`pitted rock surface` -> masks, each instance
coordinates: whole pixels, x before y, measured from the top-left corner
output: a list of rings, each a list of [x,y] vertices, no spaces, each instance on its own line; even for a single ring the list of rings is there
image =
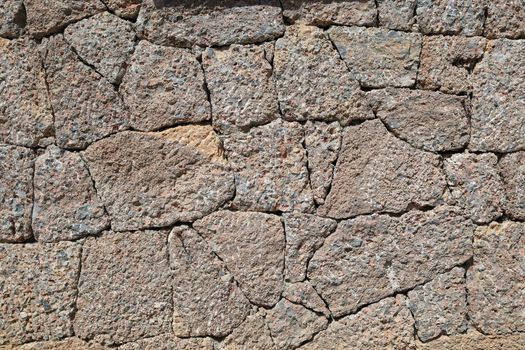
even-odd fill
[[[448,350],[452,349],[471,350],[499,350],[503,349],[510,350],[519,350],[525,347],[525,335],[521,333],[513,335],[503,335],[499,336],[489,335],[485,335],[475,330],[471,330],[465,334],[460,334],[448,337],[449,336],[442,336],[433,341],[425,343],[417,342],[416,350]]]
[[[504,156],[498,161],[499,171],[505,191],[506,200],[504,204],[505,213],[514,219],[521,220],[525,220],[525,152],[516,152]]]
[[[316,26],[341,25],[352,25],[369,26],[376,24],[376,8],[373,0],[341,1],[307,0],[309,1],[297,0],[282,0],[283,11],[283,15],[288,21],[302,23]]]
[[[410,31],[415,23],[414,15],[417,4],[417,0],[377,0],[379,25],[386,28],[396,30]]]
[[[24,27],[26,18],[23,0],[4,0],[0,5],[0,36],[5,38],[12,39],[19,37]]]
[[[277,349],[274,345],[268,326],[265,321],[264,314],[257,313],[252,315],[247,316],[246,320],[227,337],[223,341],[216,344],[214,349],[223,350],[235,350],[242,348],[257,350],[273,350]]]

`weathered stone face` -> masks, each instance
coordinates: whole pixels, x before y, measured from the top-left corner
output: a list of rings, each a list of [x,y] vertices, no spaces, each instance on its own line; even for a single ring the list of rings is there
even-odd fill
[[[22,31],[25,24],[25,12],[24,7],[23,0],[4,0],[0,5],[0,37],[12,39],[19,37]]]
[[[288,21],[302,23],[315,26],[326,26],[334,24],[341,25],[347,25],[370,26],[376,24],[376,8],[373,0],[339,1],[307,0],[283,0],[282,3],[284,16]]]
[[[167,258],[167,231],[115,232],[107,231],[100,237],[87,239],[83,246],[82,255],[82,267],[78,284],[78,297],[76,301],[76,312],[74,320],[74,331],[78,337],[91,339],[110,345],[133,341],[170,332],[171,308],[171,278]]]
[[[417,5],[417,0],[377,0],[379,25],[388,29],[410,31],[415,23],[414,13]]]
[[[418,26],[420,31],[425,34],[454,34],[468,36],[482,35],[483,27],[485,19],[485,10],[484,1],[460,0],[452,2],[445,0],[417,0],[417,6],[416,10]]]
[[[448,337],[449,336],[442,336],[433,341],[426,343],[417,342],[416,345],[418,350],[448,350],[452,349],[471,350],[499,350],[503,349],[510,350],[519,350],[525,347],[525,334],[513,334],[515,335],[508,334],[500,336],[484,335],[475,330],[471,330],[464,334],[460,334]]]
[[[214,349],[223,350],[236,350],[242,348],[257,350],[274,350],[278,349],[274,345],[270,332],[265,320],[264,316],[259,313],[247,316],[246,320],[221,342],[216,343]]]
[[[328,34],[348,68],[352,77],[358,80],[363,87],[378,88],[390,86],[395,87],[410,87],[415,85],[422,39],[421,34],[392,31],[380,28],[348,27],[333,27],[328,30]]]
[[[499,162],[499,170],[505,191],[506,202],[505,200],[504,204],[505,213],[514,219],[521,220],[525,220],[525,152],[518,152],[504,155]]]
[[[118,16],[127,19],[134,19],[138,16],[139,12],[142,2],[142,0],[105,0],[104,2],[107,7],[114,13]]]
[[[79,244],[68,242],[61,242],[56,244],[0,244],[0,311],[0,345],[17,345],[34,341],[45,340],[58,340],[72,335],[72,328],[71,319],[75,312],[76,284],[78,279],[81,248]]]
[[[140,340],[133,342],[118,347],[118,350],[174,350],[172,349],[181,350],[213,350],[213,345],[211,339],[201,338],[193,338],[195,339],[187,338],[178,338],[171,335],[163,335]]]
[[[194,45],[205,46],[223,46],[231,44],[248,44],[271,40],[281,35],[284,30],[280,6],[278,0],[264,0],[260,1],[252,0],[245,1],[231,0],[213,0],[202,3],[186,0],[179,1],[167,0],[144,0],[137,21],[140,35],[146,39],[161,45],[190,47]]]
[[[506,37],[509,38],[525,38],[525,5],[522,1],[516,0],[496,0],[487,2],[487,15],[484,35],[490,38]]]
[[[304,282],[290,283],[286,283],[283,292],[283,298],[293,303],[302,305],[308,309],[314,311],[315,313],[322,314],[327,318],[331,316],[331,314],[323,300],[320,297],[312,286],[309,281],[302,281]]]

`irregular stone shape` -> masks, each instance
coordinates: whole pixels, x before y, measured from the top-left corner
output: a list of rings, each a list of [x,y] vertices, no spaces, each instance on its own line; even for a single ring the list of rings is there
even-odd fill
[[[308,121],[305,126],[305,143],[308,159],[308,166],[310,177],[310,183],[313,191],[314,199],[317,204],[323,204],[324,202],[332,181],[334,166],[339,154],[341,143],[341,127],[338,122],[333,122],[329,124],[318,122],[314,122]]]
[[[408,292],[408,306],[414,317],[418,338],[423,341],[427,341],[442,335],[452,335],[466,332],[468,326],[467,319],[467,309],[465,283],[465,269],[456,267],[450,271],[438,276],[427,284],[419,286]]]
[[[250,304],[236,284],[233,277],[218,257],[214,255],[206,242],[193,230],[186,226],[181,226],[173,229],[169,237],[170,265],[173,272],[173,328],[175,335],[187,337],[194,336],[210,336],[221,337],[229,334],[243,322],[249,312]]]
[[[299,282],[305,280],[307,264],[315,252],[323,243],[325,238],[335,230],[337,223],[335,220],[324,218],[309,214],[296,213],[284,214],[284,221],[286,237],[285,262],[285,280],[293,282]]]
[[[12,347],[8,347],[4,350],[73,350],[107,350],[111,349],[99,344],[92,342],[86,342],[78,338],[74,337],[70,337],[63,340],[57,341],[46,341],[30,343],[25,344],[20,346]]]
[[[314,26],[345,25],[371,26],[376,24],[376,7],[373,0],[328,1],[320,0],[282,0],[283,12],[283,16],[289,21],[293,23],[298,22]]]
[[[416,81],[422,38],[420,34],[393,31],[380,28],[348,27],[333,27],[328,30],[328,34],[348,68],[352,77],[358,80],[363,87],[378,88],[389,86],[398,87],[412,87]]]
[[[207,338],[193,338],[195,339],[188,338],[184,339],[175,337],[171,334],[167,334],[151,338],[148,338],[129,343],[118,347],[118,350],[213,350],[213,343],[211,339]]]
[[[505,200],[505,195],[502,182],[497,169],[497,164],[498,160],[496,155],[488,153],[482,154],[461,153],[453,155],[444,161],[444,168],[447,175],[449,188],[453,198],[460,207],[464,208],[475,223],[488,223],[499,217],[503,214],[502,206]]]
[[[319,28],[300,25],[287,27],[284,37],[276,40],[274,63],[276,86],[281,110],[285,119],[301,121],[312,120],[332,121],[339,120],[344,125],[355,120],[361,120],[374,118],[372,112],[367,104],[357,82],[352,77],[323,31]]]
[[[113,345],[170,332],[171,308],[171,298],[170,275],[167,257],[167,231],[143,231],[141,232],[106,232],[100,237],[87,239],[83,246],[82,265],[78,287],[77,310],[74,320],[74,333],[84,339],[93,339],[98,342]]]
[[[187,125],[181,132],[178,128],[156,133],[122,132],[100,141],[88,148],[84,154],[96,186],[99,195],[112,219],[112,229],[119,231],[152,227],[168,226],[181,221],[186,222],[195,220],[215,210],[233,196],[235,190],[233,176],[224,165],[220,155],[210,156],[211,146],[219,142],[213,132],[203,133],[202,127],[196,127],[192,137],[192,132]],[[188,143],[188,137],[194,141]]]
[[[249,315],[243,323],[238,327],[227,337],[221,342],[216,343],[215,349],[220,350],[236,350],[240,349],[261,350],[276,350],[269,330],[262,315],[260,314],[256,314],[252,315]]]
[[[504,204],[505,213],[514,219],[521,220],[525,220],[525,152],[518,152],[505,155],[499,160],[499,169],[501,177],[503,181],[506,197]]]
[[[142,0],[104,0],[105,5],[109,8],[110,11],[114,13],[118,16],[126,19],[133,20],[138,16],[139,12],[142,2]]]
[[[487,17],[486,19],[484,35],[490,38],[504,37],[511,38],[525,38],[525,4],[519,0],[493,0],[487,2]]]
[[[503,349],[508,350],[520,350],[525,348],[525,334],[508,334],[501,336],[484,335],[474,330],[470,330],[468,333],[455,335],[450,337],[442,336],[431,342],[425,343],[417,342],[415,347],[419,350],[449,350],[453,349],[470,350],[499,350]]]
[[[26,18],[25,8],[22,0],[3,0],[0,4],[0,37],[12,39],[16,38],[20,36],[25,26]]]
[[[211,118],[209,104],[204,87],[204,75],[199,63],[189,49],[162,47],[145,41],[140,41],[132,57],[130,65],[124,77],[120,90],[125,103],[132,115],[131,125],[136,129],[150,131],[182,123],[193,123],[206,121]]]
[[[421,89],[439,90],[446,93],[456,94],[472,92],[473,84],[471,74],[476,63],[482,58],[487,42],[486,38],[478,37],[444,36],[437,35],[435,36],[424,36],[423,41],[417,85]]]
[[[52,110],[48,96],[45,79],[45,73],[42,67],[42,58],[37,46],[33,41],[21,39],[17,40],[11,40],[0,39],[0,87],[0,142],[19,145],[28,147],[45,146],[52,142],[52,137],[54,133]]]
[[[277,118],[279,114],[278,106],[274,83],[272,79],[272,66],[265,56],[265,50],[263,46],[253,46],[233,45],[223,49],[216,49],[208,48],[204,53],[202,58],[213,111],[213,124],[216,130],[226,132],[237,129],[247,130],[251,127],[267,123]]]
[[[440,161],[438,156],[415,148],[393,136],[382,124],[379,120],[373,120],[346,129],[343,135],[342,149],[335,170],[331,190],[324,205],[317,210],[321,215],[341,219],[374,212],[384,212],[399,213],[405,211],[412,206],[434,205],[438,203],[446,186],[444,175],[440,167]]]
[[[56,144],[62,148],[75,149],[83,149],[91,143],[118,131],[128,128],[128,117],[121,100],[114,88],[108,81],[78,59],[60,34],[52,37],[47,42],[47,51],[45,66],[50,97],[55,117],[56,139]]]
[[[69,24],[103,11],[106,9],[103,2],[98,0],[51,0],[47,1],[35,0],[24,0],[24,4],[27,12],[27,29],[32,37],[40,38],[60,31]]]
[[[109,227],[109,221],[102,204],[96,193],[90,174],[79,154],[62,150],[55,146],[49,146],[44,153],[35,160],[34,188],[34,204],[32,216],[32,228],[35,238],[39,241],[49,242],[74,239],[89,235],[95,235]]]
[[[322,314],[327,318],[331,316],[330,312],[323,301],[308,281],[293,283],[287,283],[286,282],[282,297],[295,304],[299,304],[304,306],[308,309],[320,314]]]
[[[416,8],[417,0],[377,0],[379,25],[388,29],[410,31],[415,23],[414,13]]]
[[[32,238],[31,219],[33,196],[33,177],[34,155],[33,151],[25,148],[13,146],[0,146],[0,242],[20,242]]]
[[[71,319],[75,312],[75,300],[77,293],[76,288],[79,271],[81,248],[79,244],[68,242],[62,242],[55,244],[0,244],[0,296],[0,311],[0,345],[16,345],[39,340],[55,340],[72,335]]]
[[[209,243],[212,249],[226,265],[227,269],[233,274],[243,292],[253,304],[270,307],[276,304],[280,297],[283,287],[283,277],[285,236],[282,224],[278,216],[262,213],[248,212],[217,211],[195,222],[193,226]]]
[[[521,78],[525,75],[525,40],[515,40],[502,39],[489,42],[484,58],[474,69],[473,77],[474,85],[473,95],[472,132],[469,148],[475,151],[485,151],[508,152],[520,150],[525,150],[525,100],[525,96],[521,93],[525,88],[525,80]]]
[[[109,13],[105,12],[78,22],[71,25],[66,28],[64,34],[65,39],[84,61],[93,67],[102,75],[113,84],[119,84],[125,72],[127,65],[127,61],[134,51],[135,43],[135,35],[131,23]]]
[[[467,283],[470,321],[484,334],[500,334],[525,331],[525,315],[522,310],[525,303],[525,280],[523,276],[523,262],[525,258],[525,253],[523,249],[525,245],[525,223],[507,222],[500,224],[495,222],[489,226],[479,227],[474,233],[474,260],[473,265],[467,272]]]
[[[323,245],[314,255],[309,264],[308,277],[312,284],[326,302],[334,316],[338,317],[356,311],[359,307],[379,300],[394,293],[409,289],[427,281],[448,270],[467,261],[472,255],[472,236],[474,228],[470,221],[460,216],[455,208],[443,206],[430,211],[423,212],[415,210],[398,217],[382,215],[361,216],[351,220],[340,222],[335,233],[328,237]]]
[[[269,310],[266,319],[275,344],[278,349],[295,349],[305,342],[313,338],[314,335],[326,328],[328,321],[325,317],[320,316],[300,305],[292,303],[286,299],[282,299],[273,309]]]
[[[425,34],[452,34],[468,36],[482,35],[485,18],[485,1],[459,0],[455,1],[441,0],[417,0],[417,6],[416,10],[418,26],[420,31]]]
[[[465,106],[468,98],[449,95],[431,91],[387,88],[383,90],[373,90],[367,94],[377,115],[396,136],[417,148],[434,152],[458,150],[466,146],[470,137],[469,121]]]
[[[144,0],[137,21],[138,28],[144,38],[160,45],[193,47],[193,45],[206,46],[224,46],[232,44],[247,44],[268,41],[280,36],[284,31],[284,25],[278,0],[211,0],[203,3],[190,0]]]
[[[313,207],[313,197],[309,186],[306,153],[302,145],[304,134],[300,124],[286,122],[279,119],[269,124],[253,128],[247,133],[237,132],[224,136],[224,145],[226,156],[235,172],[236,195],[233,202],[234,207],[242,210],[265,211],[311,211]]]
[[[347,349],[363,350],[368,349],[394,349],[415,350],[413,330],[414,323],[409,310],[406,306],[406,298],[400,295],[395,298],[387,298],[375,304],[366,307],[357,313],[331,323],[326,330],[318,334],[313,341],[300,348],[305,350],[334,349],[340,350]]]

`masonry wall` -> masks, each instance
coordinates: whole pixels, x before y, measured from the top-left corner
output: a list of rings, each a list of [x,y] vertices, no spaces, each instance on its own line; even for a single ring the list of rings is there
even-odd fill
[[[2,0],[0,10],[0,349],[435,349],[525,349],[525,10],[523,1],[443,0],[266,1],[72,0]]]

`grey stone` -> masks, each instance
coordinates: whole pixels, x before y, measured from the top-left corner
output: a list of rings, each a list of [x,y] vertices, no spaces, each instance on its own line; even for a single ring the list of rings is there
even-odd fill
[[[416,81],[422,38],[420,34],[393,31],[381,28],[347,27],[333,27],[328,30],[328,34],[345,62],[353,78],[357,79],[363,87],[378,88],[389,86],[396,87],[412,87]]]
[[[442,336],[433,341],[426,343],[417,342],[415,347],[419,350],[449,350],[453,349],[470,350],[520,350],[525,348],[525,334],[508,334],[500,336],[486,335],[482,334],[475,330],[470,330],[465,334],[460,334],[452,336]]]
[[[270,307],[276,304],[280,297],[283,287],[283,277],[285,236],[282,224],[278,216],[263,213],[249,212],[217,211],[195,222],[193,226],[209,243],[212,249],[225,264],[227,268],[233,275],[246,296],[253,304]]]
[[[472,257],[472,236],[474,228],[470,221],[460,216],[455,208],[444,206],[428,211],[411,211],[398,218],[385,215],[360,216],[354,219],[340,222],[335,233],[328,237],[323,246],[313,255],[308,268],[308,278],[336,317],[354,312],[362,306],[379,300],[394,293],[409,289],[426,282],[455,266],[462,264]]]
[[[104,2],[110,10],[118,16],[130,20],[134,19],[138,16],[141,5],[143,0],[104,0]]]
[[[3,0],[0,4],[0,37],[12,39],[16,38],[20,36],[25,26],[26,17],[25,8],[22,0]]]
[[[224,132],[239,129],[246,130],[252,127],[270,122],[279,116],[278,105],[274,82],[272,78],[272,66],[265,56],[266,52],[264,46],[246,45],[233,45],[223,49],[216,49],[208,48],[202,56],[203,64],[206,74],[207,85],[210,92],[211,101],[213,112],[213,125],[215,129]]]
[[[447,184],[440,166],[439,156],[415,148],[393,136],[378,119],[349,127],[344,130],[341,152],[335,170],[331,190],[324,204],[317,210],[320,215],[341,219],[374,212],[382,212],[399,213],[405,211],[412,206],[418,207],[438,204]]]
[[[284,37],[276,40],[274,61],[276,86],[281,110],[284,119],[300,121],[313,120],[331,121],[338,120],[344,125],[355,120],[372,119],[373,115],[364,98],[364,94],[360,91],[358,82],[354,80],[323,31],[315,27],[300,25],[287,27]]]
[[[283,292],[283,297],[292,303],[302,305],[308,309],[323,315],[327,318],[331,316],[331,312],[312,286],[309,281],[302,281],[304,282],[290,283],[286,283]]]
[[[173,272],[173,328],[175,335],[187,337],[202,336],[210,336],[221,337],[229,334],[243,322],[249,312],[250,304],[237,285],[231,273],[226,269],[225,265],[212,251],[202,237],[198,235],[196,231],[186,226],[180,226],[173,229],[169,237],[170,266]]]
[[[465,147],[470,137],[469,121],[465,106],[468,102],[466,97],[454,96],[431,91],[387,88],[383,90],[374,90],[368,93],[367,96],[377,115],[396,136],[417,148],[432,152],[453,151]]]
[[[253,350],[277,350],[271,337],[270,331],[267,325],[263,314],[257,313],[258,314],[249,315],[243,323],[238,327],[227,337],[221,342],[216,343],[215,349],[220,350],[236,350],[240,349]]]
[[[191,122],[192,123],[206,121],[211,118],[210,107],[204,87],[204,75],[199,63],[189,49],[163,47],[144,41],[140,41],[133,55],[128,69],[124,77],[120,90],[125,104],[132,114],[131,125],[137,130],[151,131],[178,124]]]
[[[484,35],[490,38],[504,37],[511,38],[525,38],[525,4],[519,0],[492,0],[487,2],[487,17],[486,19]]]
[[[82,266],[78,283],[78,297],[76,303],[77,310],[74,320],[74,333],[84,339],[90,339],[110,345],[120,344],[169,332],[171,317],[171,278],[167,257],[167,231],[142,231],[140,232],[106,232],[100,237],[87,239],[83,246],[82,257]]]
[[[378,12],[379,26],[395,30],[402,30],[407,31],[411,30],[415,23],[414,15],[417,3],[417,0],[377,0]]]
[[[223,46],[236,43],[245,44],[261,42],[271,40],[282,35],[284,28],[280,5],[277,0],[212,0],[204,2],[196,2],[189,0],[176,1],[168,0],[144,0],[137,22],[138,28],[143,38],[161,45],[190,47],[194,45],[207,46]]]
[[[72,327],[71,320],[75,312],[75,299],[77,295],[76,287],[78,278],[81,248],[79,244],[68,242],[62,242],[55,244],[0,244],[0,297],[0,345],[16,345],[41,340],[56,340],[72,335]]]
[[[505,191],[506,199],[504,205],[505,213],[514,219],[519,220],[525,220],[525,152],[517,152],[505,155],[499,160],[499,169]]]
[[[335,24],[340,25],[349,25],[370,26],[376,24],[376,7],[373,0],[339,0],[335,1],[317,0],[282,0],[283,10],[283,16],[289,21],[293,23],[298,22],[315,26],[326,26]]]
[[[20,242],[28,240],[32,237],[31,222],[31,218],[33,198],[33,180],[34,154],[30,149],[14,146],[0,146],[0,242]]]
[[[125,344],[119,347],[118,350],[213,350],[213,341],[209,338],[177,338],[170,334],[169,334],[148,338]]]
[[[32,217],[32,229],[35,237],[38,241],[51,242],[61,240],[75,239],[89,235],[95,235],[109,227],[109,221],[104,208],[96,193],[90,174],[79,154],[62,150],[55,146],[49,146],[43,154],[35,160],[34,187],[34,203]]]

